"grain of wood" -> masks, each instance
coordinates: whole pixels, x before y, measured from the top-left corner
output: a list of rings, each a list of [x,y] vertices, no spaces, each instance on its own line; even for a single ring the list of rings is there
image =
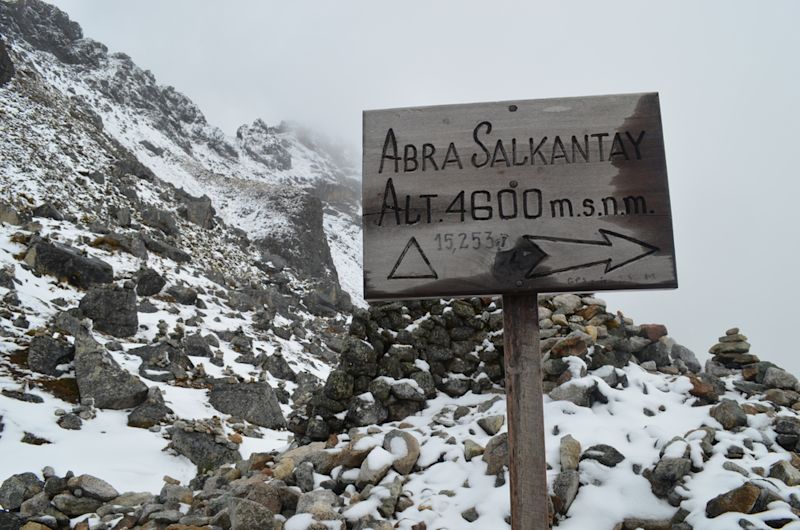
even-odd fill
[[[503,294],[526,292],[570,292],[677,287],[671,213],[658,94],[650,93],[368,111],[364,113],[363,182],[364,289],[367,300]]]
[[[503,295],[504,325],[504,345],[506,380],[510,489],[511,500],[512,530],[546,530],[550,528],[548,524],[548,496],[544,436],[541,359],[539,340],[537,294],[527,295]]]

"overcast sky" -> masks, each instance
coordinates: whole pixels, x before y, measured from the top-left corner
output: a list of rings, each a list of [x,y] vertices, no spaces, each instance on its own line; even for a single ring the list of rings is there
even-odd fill
[[[776,1],[516,1],[326,1],[102,0],[56,0],[84,28],[85,34],[131,56],[136,62],[196,101],[211,122],[230,132],[260,116],[270,124],[286,119],[308,124],[358,149],[362,109],[483,101],[651,91],[660,91],[673,211],[680,289],[603,295],[610,304],[641,322],[666,323],[673,337],[702,355],[727,327],[738,325],[751,339],[753,353],[800,373],[800,347],[798,343],[800,247],[800,179],[797,132],[800,119],[800,1]]]

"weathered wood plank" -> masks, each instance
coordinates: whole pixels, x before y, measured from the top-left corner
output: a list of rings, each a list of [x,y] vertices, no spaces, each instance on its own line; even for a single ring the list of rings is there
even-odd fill
[[[512,530],[548,530],[548,497],[544,437],[541,361],[539,338],[537,294],[503,295],[504,325],[504,347],[506,378],[507,410]]]
[[[677,284],[671,214],[658,94],[622,95],[368,111],[364,113],[363,202],[365,296],[369,300],[532,292],[565,292],[626,289],[675,288]]]

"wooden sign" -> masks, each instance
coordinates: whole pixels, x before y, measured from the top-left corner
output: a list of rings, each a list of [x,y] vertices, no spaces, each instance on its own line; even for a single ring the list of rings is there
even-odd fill
[[[676,288],[677,284],[670,206],[658,93],[488,103],[364,111],[363,178],[364,291],[366,300],[553,292],[581,292],[626,289]]]
[[[677,287],[670,206],[658,94],[640,94],[473,104],[372,111],[364,112],[363,185],[364,291],[366,300],[503,294],[504,350],[512,530],[544,530],[549,528],[543,417],[541,359],[538,324],[537,293],[666,288]]]

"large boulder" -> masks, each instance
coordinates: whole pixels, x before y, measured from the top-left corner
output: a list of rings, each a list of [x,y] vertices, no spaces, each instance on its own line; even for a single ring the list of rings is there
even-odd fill
[[[165,242],[152,238],[145,234],[140,233],[140,237],[144,244],[146,249],[150,251],[172,260],[178,263],[185,263],[191,261],[191,256],[187,253]]]
[[[172,409],[166,406],[160,389],[155,386],[149,388],[146,400],[132,411],[128,416],[128,427],[149,428],[159,424],[166,416],[173,413]]]
[[[92,288],[82,299],[79,305],[81,312],[92,320],[95,330],[121,338],[132,336],[136,334],[138,327],[137,300],[135,291],[129,289],[105,286]]]
[[[85,289],[95,285],[113,282],[113,268],[107,263],[97,258],[81,255],[76,248],[65,245],[44,241],[40,241],[33,244],[28,250],[25,257],[25,262],[37,272],[53,276],[74,286]]]
[[[148,226],[158,229],[167,235],[172,236],[178,235],[179,232],[178,227],[173,214],[165,210],[150,206],[146,206],[141,211],[142,223]]]
[[[181,189],[176,191],[176,197],[181,204],[178,210],[179,215],[185,219],[203,228],[210,229],[215,226],[214,216],[216,212],[212,205],[211,199],[207,196],[195,197],[187,193]]]
[[[100,408],[117,409],[123,409],[135,407],[144,401],[147,396],[148,388],[139,378],[120,367],[105,351],[103,347],[87,334],[83,334],[76,337],[74,366],[79,393],[82,399],[87,398],[93,398],[96,406]]]
[[[138,271],[135,276],[137,294],[141,296],[151,296],[159,293],[166,284],[165,279],[155,270],[147,268],[143,268]]]
[[[17,510],[23,502],[42,491],[44,484],[35,474],[28,472],[19,474],[13,475],[5,480],[0,487],[0,505],[9,510]]]
[[[209,401],[213,407],[221,412],[240,418],[260,426],[270,428],[285,428],[286,422],[273,388],[267,383],[263,382],[253,383],[229,383],[217,382],[212,388],[209,395]]]
[[[37,372],[49,375],[59,375],[61,372],[57,369],[58,365],[64,364],[70,362],[74,355],[74,347],[67,342],[45,335],[43,336],[37,336],[32,338],[28,351],[27,363],[29,368]]]
[[[234,463],[241,459],[239,452],[224,443],[218,443],[213,434],[202,432],[196,432],[192,430],[175,427],[171,432],[171,447],[180,454],[185,456],[197,466],[199,471],[204,472],[228,463]]]

